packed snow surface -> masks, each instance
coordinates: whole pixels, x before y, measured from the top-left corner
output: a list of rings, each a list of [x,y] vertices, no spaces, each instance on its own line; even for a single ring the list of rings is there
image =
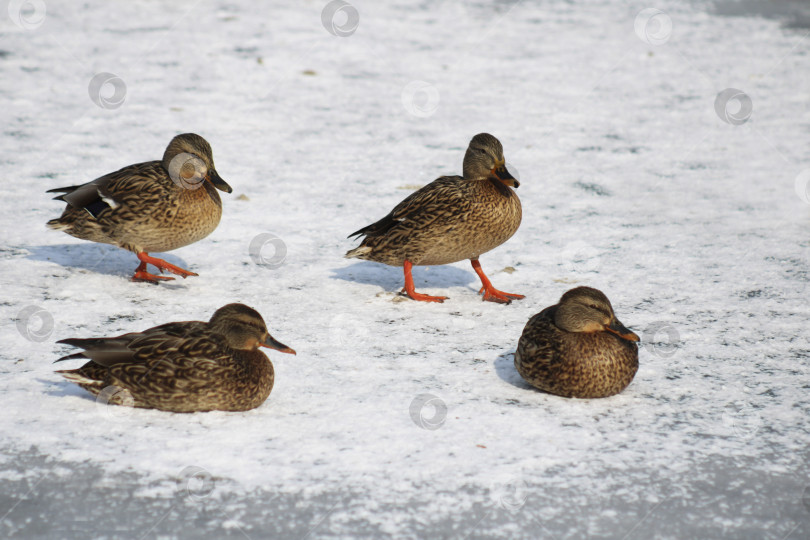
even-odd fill
[[[94,537],[400,536],[538,538],[706,537],[807,538],[810,533],[810,393],[808,328],[810,283],[810,40],[807,28],[771,14],[750,13],[750,3],[702,4],[594,1],[450,2],[99,2],[12,2],[0,26],[2,199],[0,218],[1,468],[0,531],[11,536],[90,537],[23,503],[54,498],[78,520],[115,519],[127,532],[92,529]],[[273,336],[297,350],[297,357],[268,352],[276,371],[276,386],[264,405],[247,413],[178,414],[104,406],[54,372],[53,360],[73,350],[55,342],[68,337],[113,336],[176,320],[203,320],[229,302],[243,302],[262,313]],[[153,286],[128,281],[138,260],[120,248],[81,241],[43,226],[64,208],[44,191],[88,181],[129,164],[160,158],[172,136],[195,131],[212,143],[217,171],[235,190],[223,196],[224,218],[204,241],[160,256],[200,276]],[[527,295],[509,306],[482,302],[470,262],[414,270],[417,291],[450,297],[441,305],[401,298],[402,269],[342,258],[356,243],[345,235],[380,218],[410,192],[444,174],[459,174],[468,140],[483,131],[500,138],[510,171],[519,178],[524,221],[514,237],[480,259],[496,288]],[[515,371],[512,357],[526,320],[578,284],[605,291],[621,321],[642,337],[639,372],[623,394],[599,400],[564,399],[532,390]],[[172,518],[170,505],[135,515],[135,502],[168,500],[194,481],[186,522]],[[102,493],[104,502],[86,508],[74,501]]]

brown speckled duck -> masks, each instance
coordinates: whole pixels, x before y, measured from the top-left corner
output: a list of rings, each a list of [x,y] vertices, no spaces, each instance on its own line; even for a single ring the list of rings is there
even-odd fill
[[[546,392],[566,397],[589,398],[607,397],[619,393],[629,385],[638,369],[638,336],[623,325],[616,317],[608,298],[599,290],[588,287],[577,287],[566,292],[557,304],[546,308],[529,320],[522,333],[515,356],[515,366],[522,377],[533,386]]]
[[[276,340],[270,335],[260,314],[244,304],[229,304],[217,310],[208,322],[193,321],[168,323],[137,333],[131,333],[112,338],[66,339],[58,342],[83,348],[83,352],[61,357],[58,361],[79,358],[91,359],[79,369],[59,371],[64,377],[95,395],[103,391],[108,403],[183,413],[217,410],[230,411],[245,411],[260,406],[269,395],[274,383],[274,371],[271,362],[258,348],[264,346],[286,353],[295,354],[294,350]]]
[[[183,277],[198,275],[157,258],[149,256],[149,252],[166,252],[191,244],[208,236],[218,225],[222,212],[222,203],[216,189],[229,193],[233,190],[216,172],[210,144],[199,135],[189,133],[175,136],[166,149],[162,161],[153,161],[131,165],[82,185],[53,189],[48,192],[64,193],[54,198],[66,202],[67,206],[60,218],[47,222],[48,227],[65,232],[75,237],[95,242],[112,244],[135,253],[140,261],[132,280],[154,282],[174,279],[173,277],[153,275],[147,271],[147,263]]]
[[[463,176],[449,176],[441,177],[410,195],[400,203],[384,218],[353,233],[348,237],[365,236],[360,246],[346,253],[346,258],[357,258],[404,267],[405,286],[403,290],[411,299],[422,301],[441,302],[448,297],[427,295],[415,292],[411,270],[413,265],[441,265],[469,259],[482,284],[483,300],[508,303],[513,299],[522,299],[523,295],[502,292],[494,288],[484,273],[478,260],[480,255],[493,249],[508,240],[518,229],[522,216],[521,204],[514,190],[520,184],[506,169],[501,143],[492,134],[480,133],[471,140],[463,161]]]

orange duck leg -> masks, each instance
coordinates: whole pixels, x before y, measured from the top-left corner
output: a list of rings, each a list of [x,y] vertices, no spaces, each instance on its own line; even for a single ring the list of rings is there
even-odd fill
[[[140,252],[136,255],[141,262],[137,268],[132,278],[132,281],[143,281],[155,283],[162,280],[174,280],[175,278],[168,276],[163,276],[151,274],[147,270],[147,264],[151,264],[156,267],[161,272],[165,270],[185,278],[189,276],[197,276],[198,274],[191,272],[171,264],[161,259],[149,256],[147,252]]]
[[[483,300],[507,304],[511,302],[512,299],[522,299],[526,297],[523,295],[503,292],[496,289],[494,287],[484,273],[479,261],[476,259],[471,259],[472,266],[482,282],[482,287],[479,291],[479,293],[483,293]]]
[[[441,296],[432,296],[415,292],[415,288],[412,276],[412,263],[406,259],[404,262],[404,268],[405,286],[402,291],[413,300],[431,302],[438,302],[440,303],[447,299],[447,297]]]

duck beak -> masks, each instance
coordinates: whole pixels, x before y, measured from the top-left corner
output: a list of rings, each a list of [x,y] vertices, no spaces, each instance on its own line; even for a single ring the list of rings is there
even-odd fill
[[[494,176],[504,184],[510,187],[516,188],[520,185],[519,181],[512,176],[508,171],[505,166],[505,162],[499,161],[493,169],[491,169],[491,174]]]
[[[207,179],[211,182],[213,186],[222,191],[227,193],[231,193],[233,191],[231,187],[222,179],[214,169],[210,169]]]
[[[280,351],[281,352],[296,355],[296,351],[280,342],[276,340],[270,335],[268,334],[266,339],[259,344],[262,346]]]
[[[605,330],[609,332],[613,333],[623,339],[631,341],[636,342],[640,341],[640,338],[633,332],[627,328],[618,320],[614,319],[609,325],[605,326]]]

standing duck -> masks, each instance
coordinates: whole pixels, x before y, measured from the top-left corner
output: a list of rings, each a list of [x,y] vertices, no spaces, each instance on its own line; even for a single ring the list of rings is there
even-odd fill
[[[502,244],[516,232],[522,220],[521,204],[514,190],[520,184],[506,169],[502,146],[498,139],[485,132],[473,137],[466,152],[463,163],[463,176],[449,176],[441,177],[408,196],[382,219],[353,233],[348,237],[365,236],[360,246],[347,252],[346,258],[358,258],[404,268],[405,285],[403,291],[411,298],[418,301],[443,302],[447,297],[422,294],[415,291],[412,275],[412,265],[441,265],[469,259],[482,284],[483,300],[505,303],[525,296],[500,291],[494,288],[480,266],[479,256]]]
[[[627,328],[616,318],[609,300],[601,291],[588,287],[578,287],[565,292],[558,304],[548,307],[530,319],[524,329],[515,354],[515,366],[520,375],[531,385],[546,392],[566,397],[589,398],[607,397],[619,393],[629,385],[638,369],[638,336]]]
[[[191,244],[208,236],[218,225],[222,212],[222,203],[216,189],[231,193],[232,189],[215,170],[211,147],[207,141],[199,135],[188,133],[175,136],[166,148],[162,161],[153,161],[131,165],[82,185],[52,189],[47,192],[63,193],[54,198],[68,203],[62,216],[47,223],[48,227],[65,232],[75,237],[95,242],[112,244],[135,253],[140,261],[132,280],[152,282],[175,279],[172,277],[155,275],[147,272],[147,264],[183,277],[192,276],[196,274],[149,255],[149,252],[166,252]]]
[[[262,346],[295,355],[294,350],[276,340],[270,335],[260,314],[244,304],[229,304],[215,311],[209,322],[194,321],[169,323],[136,333],[131,333],[112,338],[66,339],[58,342],[83,348],[82,352],[62,357],[58,361],[80,358],[91,359],[79,369],[59,371],[65,378],[97,396],[102,392],[108,403],[175,412],[198,412],[215,410],[232,411],[250,410],[262,404],[270,394],[274,383],[274,371],[271,362],[258,348]]]

